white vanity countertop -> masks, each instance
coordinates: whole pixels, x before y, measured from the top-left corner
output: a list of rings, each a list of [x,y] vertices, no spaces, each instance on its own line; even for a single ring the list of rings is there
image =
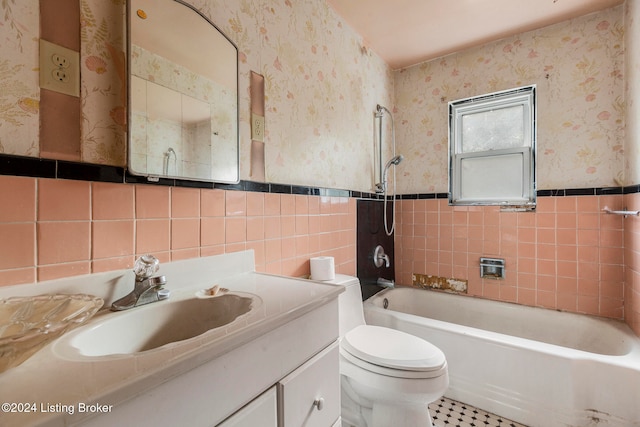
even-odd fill
[[[60,339],[47,346],[21,365],[0,373],[0,404],[4,404],[0,413],[0,426],[46,425],[57,426],[67,425],[88,417],[79,411],[107,409],[109,405],[116,405],[255,339],[333,300],[343,291],[342,287],[305,280],[256,273],[252,271],[253,253],[249,251],[231,257],[227,255],[167,264],[168,269],[166,273],[171,299],[132,309],[139,310],[177,300],[195,297],[197,292],[215,285],[229,289],[231,293],[250,293],[262,299],[255,308],[225,326],[211,330],[196,337],[132,355],[115,355],[95,357],[67,354],[59,349]],[[104,289],[96,285],[96,295],[105,297],[105,307],[109,306],[112,300],[123,295],[122,286],[117,286],[118,292],[113,292],[115,274],[111,273],[100,278],[110,280],[111,289]],[[103,308],[83,329],[110,317],[121,315],[126,312],[113,312]],[[20,294],[20,288],[16,286],[0,291],[0,297]],[[55,281],[48,292],[60,292],[65,289],[63,281]],[[30,284],[22,289],[24,295],[35,293]],[[240,260],[240,268],[229,267],[229,260]],[[195,267],[195,273],[181,273],[184,266]],[[69,280],[68,291],[73,292],[78,283]],[[37,284],[44,294],[47,287]],[[296,337],[291,337],[291,345],[295,345]],[[7,408],[18,411],[7,413]],[[250,255],[251,261],[245,262]]]

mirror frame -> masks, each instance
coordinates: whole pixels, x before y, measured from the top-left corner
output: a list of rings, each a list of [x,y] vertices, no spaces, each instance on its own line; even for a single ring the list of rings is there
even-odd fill
[[[133,109],[132,108],[132,92],[131,88],[132,74],[132,40],[131,33],[132,19],[134,15],[132,8],[132,0],[126,0],[126,63],[127,95],[127,125],[126,130],[127,134],[126,138],[127,144],[127,170],[131,175],[144,177],[151,182],[157,182],[161,179],[172,179],[229,184],[236,184],[240,182],[240,117],[239,106],[240,102],[239,71],[239,50],[237,45],[214,23],[207,16],[190,4],[182,0],[169,0],[189,8],[203,19],[223,36],[235,50],[235,57],[236,77],[235,81],[236,91],[236,104],[235,113],[236,121],[235,125],[236,139],[236,154],[235,158],[236,168],[236,176],[234,180],[217,179],[213,177],[206,179],[199,177],[172,175],[159,175],[134,171],[131,165],[132,153],[132,132],[131,132]]]

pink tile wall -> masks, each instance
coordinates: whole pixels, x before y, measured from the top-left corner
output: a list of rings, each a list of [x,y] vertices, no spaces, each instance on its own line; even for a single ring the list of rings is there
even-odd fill
[[[500,212],[497,207],[451,207],[444,199],[404,200],[398,203],[396,247],[396,278],[399,284],[411,284],[411,274],[415,273],[467,279],[470,295],[530,305],[622,319],[624,300],[624,238],[622,217],[602,214],[601,209],[605,206],[615,209],[622,209],[623,196],[540,197],[536,212]],[[480,279],[479,274],[479,260],[481,256],[504,258],[506,263],[506,280]]]
[[[117,269],[130,268],[138,255],[149,252],[166,261],[251,249],[255,251],[257,270],[265,272],[297,276],[309,274],[309,257],[320,255],[335,256],[337,272],[354,275],[356,270],[356,199],[106,183],[0,176],[0,285],[16,284]],[[469,295],[616,318],[624,318],[640,335],[640,219],[602,214],[602,207],[640,209],[640,194],[623,196],[542,197],[535,213],[509,213],[490,207],[452,208],[443,200],[403,200],[397,204],[396,268],[398,284],[411,284],[411,274],[417,273],[469,279]],[[505,257],[508,277],[503,281],[479,279],[479,256]]]
[[[625,243],[625,260],[626,264],[625,275],[625,320],[635,332],[640,337],[640,218],[630,216],[624,219],[625,227],[624,237]],[[631,210],[640,210],[640,193],[625,195],[625,207]]]
[[[251,249],[255,251],[257,271],[296,276],[309,275],[309,257],[321,255],[335,256],[337,272],[354,275],[356,270],[356,204],[353,198],[326,197],[123,184],[0,176],[0,285],[17,284],[132,267],[135,257],[145,253],[153,253],[163,262]]]

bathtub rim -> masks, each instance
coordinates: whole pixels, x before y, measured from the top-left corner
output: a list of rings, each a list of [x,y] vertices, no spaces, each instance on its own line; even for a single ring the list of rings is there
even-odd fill
[[[640,370],[637,362],[640,358],[640,339],[625,322],[609,318],[531,306],[503,301],[492,300],[470,295],[458,295],[449,292],[419,288],[410,286],[397,286],[393,288],[385,289],[364,301],[365,320],[368,309],[394,316],[401,320],[408,321],[415,321],[415,319],[427,319],[428,326],[441,331],[452,331],[451,325],[455,325],[456,331],[471,338],[483,339],[513,348],[524,347],[540,353],[551,353],[568,358],[586,360],[601,360],[606,357],[608,363],[612,363],[618,366]],[[623,354],[609,354],[597,353],[531,339],[459,324],[385,308],[373,302],[381,299],[395,290],[409,290],[418,292],[423,291],[430,292],[450,298],[461,297],[469,297],[492,304],[509,305],[536,310],[546,310],[576,316],[585,316],[606,324],[617,329],[629,339]]]

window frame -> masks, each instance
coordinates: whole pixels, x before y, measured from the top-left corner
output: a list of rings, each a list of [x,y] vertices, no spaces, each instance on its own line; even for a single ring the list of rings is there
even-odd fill
[[[536,85],[531,85],[454,101],[448,102],[449,124],[449,204],[461,206],[478,205],[497,205],[507,207],[520,207],[528,209],[536,208],[536,130],[537,126]],[[517,106],[523,106],[523,127],[524,137],[522,146],[511,148],[492,149],[481,151],[463,152],[462,127],[462,118],[466,115],[477,113],[490,112],[498,109]],[[496,159],[500,156],[519,154],[522,159],[522,190],[519,195],[502,195],[479,197],[463,197],[462,178],[463,169],[462,164],[464,160],[475,159]]]

